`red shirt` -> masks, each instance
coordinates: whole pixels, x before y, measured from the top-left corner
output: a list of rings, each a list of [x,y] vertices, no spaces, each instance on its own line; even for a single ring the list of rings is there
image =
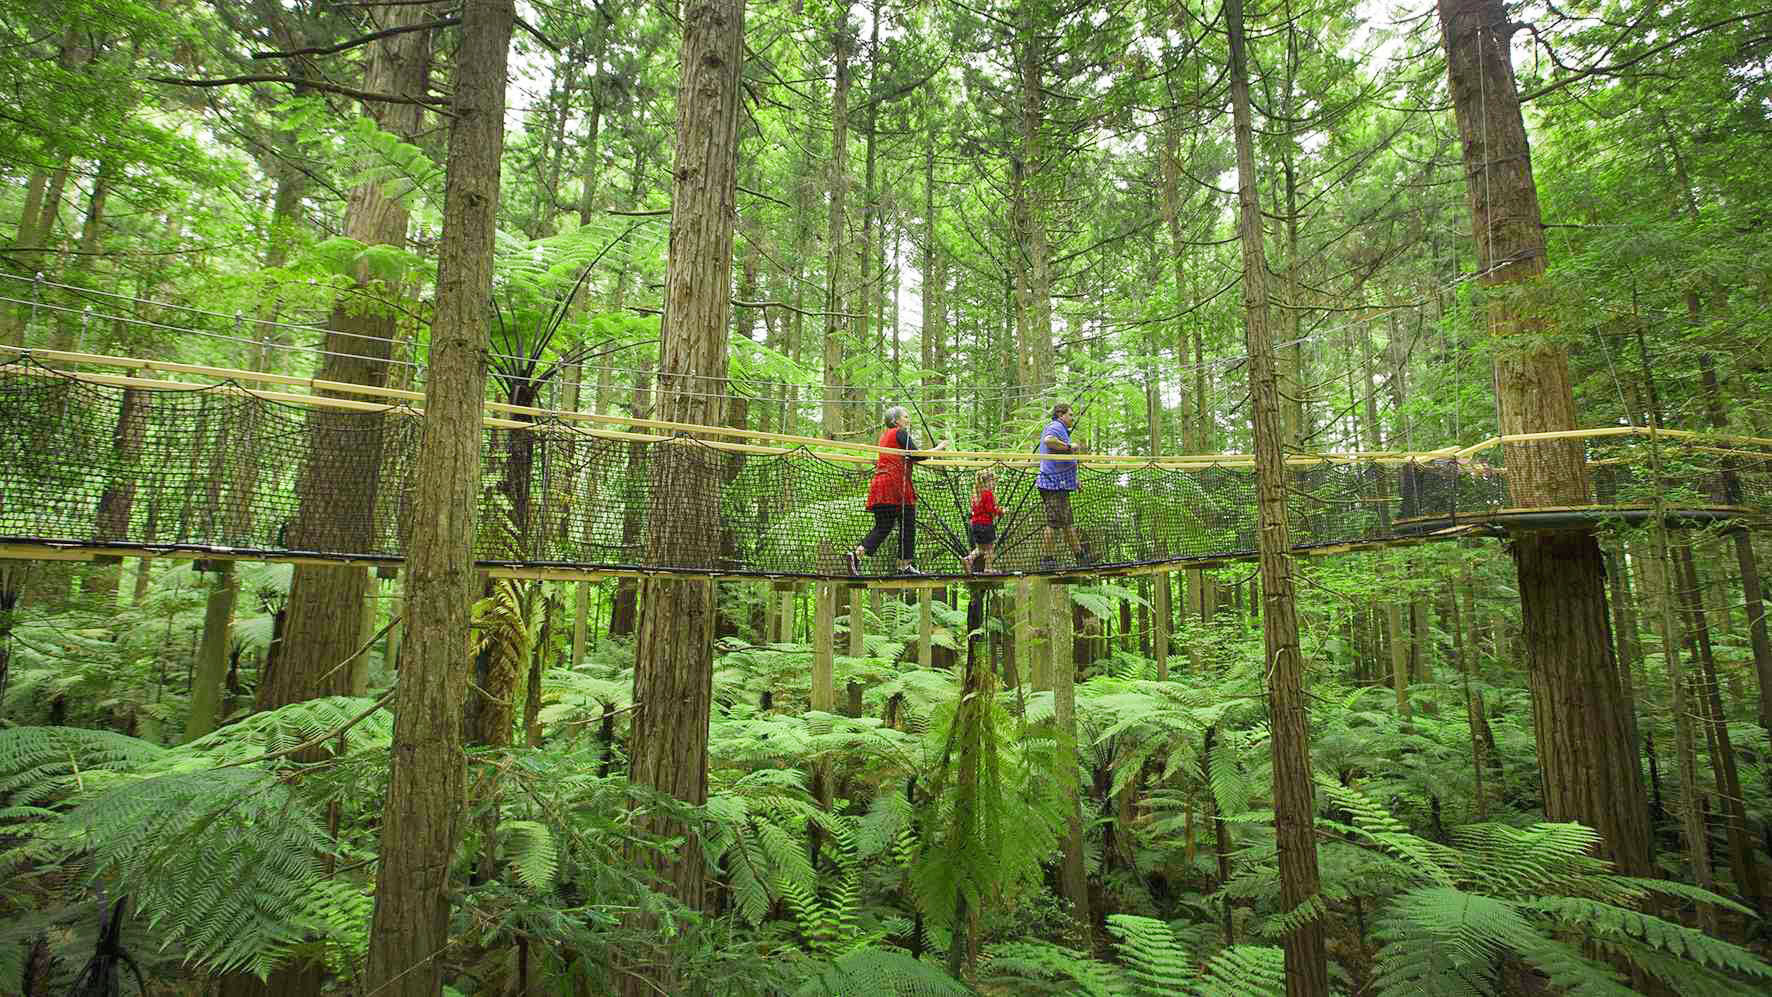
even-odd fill
[[[1002,513],[995,501],[993,490],[986,489],[980,491],[975,497],[971,512],[971,522],[975,524],[989,525]]]
[[[916,459],[900,453],[880,453],[877,457],[875,470],[866,502],[866,508],[872,509],[878,506],[907,506],[916,504],[916,496],[912,485],[910,465]],[[914,449],[914,442],[906,430],[888,426],[882,434],[877,444],[880,448]]]

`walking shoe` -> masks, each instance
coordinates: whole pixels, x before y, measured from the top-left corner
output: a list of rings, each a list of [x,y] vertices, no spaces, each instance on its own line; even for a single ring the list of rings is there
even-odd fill
[[[966,554],[961,559],[965,572],[968,576],[974,573],[974,558],[972,554]]]
[[[1055,571],[1057,568],[1056,558],[1049,556],[1040,558],[1039,566],[1039,570],[1044,571]]]
[[[851,576],[860,576],[862,572],[859,557],[853,549],[847,553],[847,560]]]
[[[905,576],[924,576],[926,573],[920,570],[913,565],[907,565],[900,568],[899,574]]]

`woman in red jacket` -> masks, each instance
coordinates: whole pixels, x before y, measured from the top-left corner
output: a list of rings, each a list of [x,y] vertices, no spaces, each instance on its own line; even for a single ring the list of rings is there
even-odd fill
[[[911,465],[925,459],[908,453],[919,449],[909,432],[910,414],[903,406],[894,406],[885,413],[885,427],[877,445],[882,448],[891,448],[905,453],[880,452],[865,505],[874,515],[874,526],[860,544],[847,554],[851,574],[861,575],[861,558],[872,555],[895,527],[899,530],[899,552],[898,573],[903,574],[921,574],[913,566],[915,547],[915,493],[911,478]],[[946,449],[950,442],[943,440],[929,452]]]

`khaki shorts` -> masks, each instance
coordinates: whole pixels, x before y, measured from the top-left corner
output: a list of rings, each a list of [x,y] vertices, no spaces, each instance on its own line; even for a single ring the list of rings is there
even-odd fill
[[[1045,511],[1046,525],[1052,528],[1067,529],[1073,527],[1073,520],[1070,501],[1071,495],[1070,490],[1056,490],[1040,489]]]

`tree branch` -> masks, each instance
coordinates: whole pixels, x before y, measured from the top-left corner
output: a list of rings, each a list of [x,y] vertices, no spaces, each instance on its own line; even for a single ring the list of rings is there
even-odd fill
[[[273,51],[254,52],[249,55],[252,60],[285,59],[305,56],[334,54],[365,45],[377,40],[401,34],[459,25],[461,21],[460,15],[416,24],[393,27],[334,44],[279,52]]]
[[[195,79],[168,77],[149,77],[147,81],[170,85],[205,88],[258,83],[282,83],[340,95],[368,102],[422,105],[438,113],[447,114],[448,101],[427,97],[414,97],[364,91],[317,80],[279,75],[247,75],[225,78]]]

